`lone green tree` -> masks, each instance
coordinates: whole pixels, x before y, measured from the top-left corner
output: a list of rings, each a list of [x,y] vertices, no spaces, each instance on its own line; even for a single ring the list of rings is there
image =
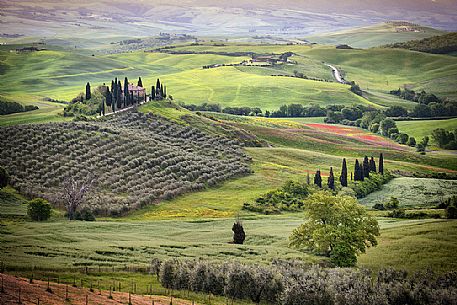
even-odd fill
[[[232,230],[234,235],[233,236],[233,242],[236,244],[243,244],[245,239],[245,232],[242,223],[238,218],[234,224],[233,223]]]
[[[155,100],[156,96],[155,87],[153,86],[151,86],[150,100]]]
[[[339,179],[342,187],[347,187],[348,183],[347,182],[347,167],[346,160],[347,159],[343,158],[342,168],[341,175]]]
[[[380,235],[379,230],[379,226],[375,218],[371,217],[363,206],[359,204],[355,198],[348,196],[333,196],[329,191],[319,191],[309,196],[304,202],[304,208],[307,221],[295,229],[290,237],[290,246],[300,249],[310,250],[316,253],[330,257],[331,262],[340,267],[348,267],[355,266],[357,259],[357,255],[365,252],[367,247],[378,245],[375,237]]]
[[[7,186],[9,182],[10,177],[6,169],[5,168],[0,166],[0,189],[1,189]]]
[[[29,201],[28,204],[27,213],[30,218],[34,221],[44,221],[49,219],[51,215],[51,211],[52,209],[50,204],[45,200],[41,198],[36,198],[34,199]]]
[[[139,77],[137,85],[139,86],[137,87],[143,87],[143,85],[141,77]]]
[[[314,184],[318,186],[320,188],[322,188],[322,181],[321,174],[320,170],[317,170],[314,176]]]
[[[91,87],[89,82],[87,82],[86,87],[86,94],[85,96],[86,100],[92,99],[91,98]]]
[[[334,168],[330,167],[330,171],[327,183],[328,188],[334,191],[335,189],[335,180],[334,176],[333,169]]]

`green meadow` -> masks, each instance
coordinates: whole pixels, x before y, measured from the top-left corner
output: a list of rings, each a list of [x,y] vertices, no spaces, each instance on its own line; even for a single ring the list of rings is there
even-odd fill
[[[281,118],[243,117],[210,112],[194,113],[180,107],[180,101],[188,104],[217,103],[223,107],[248,106],[270,111],[291,103],[327,105],[340,104],[348,105],[359,104],[380,108],[398,105],[411,109],[417,104],[389,95],[388,91],[404,86],[450,98],[457,98],[457,92],[453,85],[457,77],[457,57],[381,48],[344,50],[318,45],[262,45],[226,43],[222,46],[206,43],[199,45],[179,44],[172,51],[192,51],[196,54],[173,54],[140,51],[107,55],[57,49],[17,55],[3,46],[0,52],[0,73],[9,85],[0,87],[0,96],[26,104],[38,105],[40,110],[0,117],[0,126],[68,120],[61,115],[64,104],[44,101],[46,97],[67,102],[84,90],[85,83],[90,82],[94,88],[117,77],[135,82],[140,75],[148,91],[159,77],[174,101],[150,102],[138,108],[142,112],[151,112],[179,124],[198,128],[214,135],[233,137],[249,135],[264,147],[245,147],[245,153],[252,158],[252,174],[222,182],[217,185],[152,204],[117,218],[99,218],[96,222],[66,221],[61,210],[56,210],[49,221],[38,223],[27,220],[25,198],[9,187],[0,193],[0,260],[20,274],[27,274],[35,266],[44,269],[82,267],[141,265],[146,267],[152,258],[200,258],[218,261],[238,260],[243,262],[268,264],[274,259],[296,259],[311,263],[325,262],[326,258],[307,252],[290,249],[288,239],[293,229],[304,221],[304,213],[284,213],[280,215],[261,215],[243,210],[243,204],[255,200],[258,196],[281,187],[288,179],[305,181],[307,174],[313,175],[317,169],[321,169],[325,185],[331,166],[336,175],[340,175],[342,158],[347,158],[349,172],[353,171],[356,159],[361,160],[365,155],[374,156],[377,163],[380,152],[385,156],[385,168],[397,175],[408,174],[457,173],[457,159],[452,152],[442,151],[420,155],[412,148],[355,127],[331,125],[335,130],[328,130],[322,118]],[[376,270],[389,266],[414,271],[430,268],[442,272],[456,269],[455,254],[456,221],[439,219],[404,220],[388,218],[370,208],[376,203],[383,203],[392,196],[399,197],[401,207],[422,209],[434,207],[441,199],[454,195],[455,180],[424,179],[397,177],[380,190],[359,201],[380,221],[381,233],[378,246],[359,256],[358,266]],[[207,69],[201,67],[214,64],[236,64],[250,58],[243,56],[226,56],[222,52],[254,52],[260,54],[294,53],[289,60],[297,62],[267,66],[225,66]],[[456,119],[433,121],[398,121],[399,130],[419,139],[437,127],[452,130],[456,128]],[[327,63],[335,65],[344,72],[346,79],[356,81],[366,92],[364,98],[353,94],[348,86],[336,82]],[[236,216],[242,219],[247,236],[245,245],[233,245],[231,227]],[[125,286],[133,279],[143,284],[151,280],[151,276],[132,274],[100,274],[98,278],[110,280],[117,275]],[[374,43],[367,34],[359,34],[357,39],[365,44]],[[292,77],[297,72],[309,77],[327,80],[321,81]],[[71,280],[71,274],[62,271],[61,277]],[[154,288],[163,294],[158,282],[154,279]]]

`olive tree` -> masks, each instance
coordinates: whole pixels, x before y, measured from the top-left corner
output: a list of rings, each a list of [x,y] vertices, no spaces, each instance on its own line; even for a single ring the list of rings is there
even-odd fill
[[[94,178],[90,178],[85,181],[79,181],[72,177],[69,177],[64,181],[63,186],[62,198],[64,202],[68,217],[69,220],[74,220],[76,215],[77,210],[84,201],[86,194],[90,191],[94,184],[95,180]]]
[[[377,245],[376,236],[379,236],[379,226],[376,220],[367,214],[367,212],[363,206],[359,205],[355,198],[347,196],[334,196],[329,192],[325,191],[321,191],[313,194],[304,201],[304,208],[307,215],[307,221],[295,229],[290,237],[290,246],[297,248],[304,248],[328,256],[334,264],[341,267],[354,266],[357,261],[356,255],[360,253],[364,253],[367,247]]]

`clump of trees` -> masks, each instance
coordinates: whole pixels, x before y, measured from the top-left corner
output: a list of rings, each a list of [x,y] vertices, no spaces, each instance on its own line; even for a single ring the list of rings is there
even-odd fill
[[[284,186],[278,189],[259,196],[254,202],[245,202],[242,209],[265,214],[278,214],[284,211],[302,211],[304,207],[304,200],[311,194],[322,189],[328,190],[335,194],[342,190],[344,194],[349,189],[351,195],[358,198],[362,198],[375,191],[381,189],[382,185],[390,181],[394,177],[388,171],[384,172],[384,158],[381,152],[378,162],[379,169],[377,169],[375,161],[373,157],[369,158],[365,156],[363,162],[359,163],[358,159],[355,160],[354,172],[351,172],[350,181],[349,179],[346,159],[344,158],[342,162],[342,167],[340,176],[336,178],[332,166],[327,177],[327,181],[324,185],[320,169],[314,174],[312,186],[309,172],[306,177],[306,181],[287,181]],[[338,186],[337,181],[340,182]]]
[[[52,208],[50,204],[44,199],[40,198],[36,198],[34,199],[29,201],[27,205],[28,205],[27,210],[27,215],[34,221],[44,221],[49,219],[51,215]]]
[[[388,114],[402,115],[407,110],[402,107],[396,106],[388,108],[385,112],[371,108],[357,105],[352,107],[340,107],[339,109],[335,107],[334,110],[329,110],[324,121],[331,124],[337,123],[345,125],[359,127],[392,139],[400,144],[416,147],[416,150],[422,154],[424,154],[429,143],[429,138],[425,137],[418,143],[415,138],[405,133],[401,133],[398,128],[396,123],[393,119],[388,117]],[[453,143],[448,146],[452,147]]]
[[[435,54],[448,54],[457,51],[457,33],[453,32],[442,35],[426,38],[419,40],[413,40],[405,42],[400,42],[387,45],[383,47],[390,48],[400,48]]]
[[[309,185],[305,183],[290,180],[285,183],[283,187],[273,191],[271,191],[258,197],[253,203],[247,202],[243,204],[243,209],[266,214],[278,214],[282,211],[300,211],[303,207],[303,199],[307,197],[309,193]]]
[[[441,148],[455,150],[457,149],[457,130],[453,131],[455,132],[444,130],[446,129],[439,128],[432,131],[432,137],[437,145]]]
[[[39,109],[39,107],[34,105],[27,105],[23,106],[23,105],[17,102],[9,101],[4,100],[0,98],[0,115],[4,115],[8,114],[26,112],[35,110]]]
[[[249,300],[257,304],[261,303],[287,305],[298,305],[303,304],[326,305],[355,304],[361,305],[380,304],[390,305],[407,304],[426,304],[431,305],[454,304],[457,291],[457,280],[455,272],[450,272],[443,274],[436,274],[431,271],[421,271],[411,274],[403,270],[383,269],[376,273],[369,270],[361,269],[323,268],[316,265],[310,265],[297,261],[285,261],[275,260],[268,266],[253,265],[236,262],[226,262],[222,263],[200,260],[186,260],[170,259],[163,262],[154,259],[150,267],[159,270],[161,285],[168,289],[185,290],[223,296],[227,298],[230,303],[236,299],[241,300]],[[368,217],[364,222],[369,222]]]
[[[323,191],[319,191],[309,196],[304,202],[304,208],[306,215],[306,222],[296,229],[295,229],[290,237],[290,242],[292,247],[311,250],[316,253],[330,257],[330,261],[336,265],[342,267],[348,267],[355,266],[357,260],[356,256],[360,253],[364,253],[367,246],[377,246],[376,236],[379,236],[379,227],[377,221],[369,215],[363,206],[359,205],[355,198],[348,196],[335,196],[329,192]]]

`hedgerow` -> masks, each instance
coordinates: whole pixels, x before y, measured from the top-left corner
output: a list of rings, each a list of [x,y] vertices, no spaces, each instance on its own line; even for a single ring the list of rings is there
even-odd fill
[[[169,289],[178,289],[222,295],[230,299],[248,299],[258,304],[262,302],[270,304],[295,305],[309,304],[320,305],[366,305],[377,304],[382,305],[419,304],[437,305],[442,304],[457,305],[457,272],[451,272],[441,275],[437,275],[430,271],[416,273],[409,275],[403,270],[385,269],[381,270],[376,274],[364,269],[324,268],[317,266],[312,266],[296,261],[275,261],[268,265],[249,265],[236,262],[226,262],[222,263],[197,260],[183,260],[173,259],[162,262],[155,259],[151,265],[151,272],[156,273],[159,268],[161,285]]]
[[[130,210],[165,199],[169,199],[189,191],[199,190],[219,183],[230,178],[251,173],[248,165],[249,159],[238,142],[229,138],[211,136],[189,126],[182,126],[150,113],[145,114],[134,111],[129,111],[113,116],[105,117],[93,122],[52,123],[35,125],[23,125],[1,128],[0,148],[4,156],[0,161],[0,166],[4,166],[10,174],[12,184],[27,196],[46,198],[55,205],[61,205],[60,197],[62,184],[68,176],[82,181],[90,175],[95,176],[98,183],[94,191],[90,193],[84,206],[99,215],[119,215]]]

